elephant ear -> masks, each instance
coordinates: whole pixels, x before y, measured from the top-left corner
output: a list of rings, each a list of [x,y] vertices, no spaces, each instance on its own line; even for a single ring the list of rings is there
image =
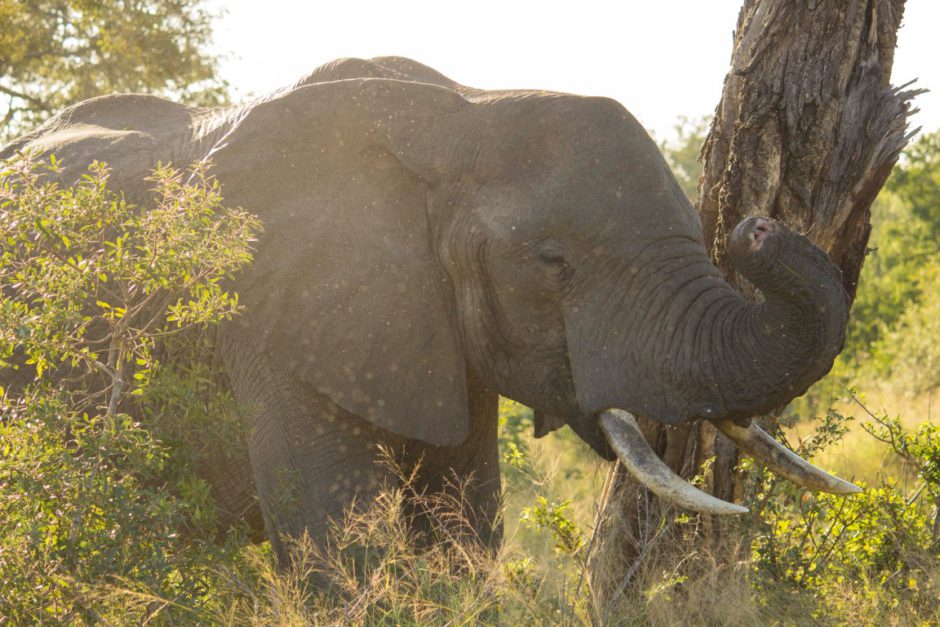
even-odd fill
[[[249,109],[210,154],[227,204],[238,205],[261,216],[265,231],[257,245],[256,261],[235,283],[246,311],[236,321],[233,333],[255,346],[295,379],[330,397],[337,405],[389,431],[436,445],[456,445],[466,438],[469,424],[465,359],[459,339],[451,284],[437,257],[427,193],[444,167],[434,155],[450,153],[435,129],[469,103],[448,89],[421,84],[375,79],[348,80],[304,86]]]

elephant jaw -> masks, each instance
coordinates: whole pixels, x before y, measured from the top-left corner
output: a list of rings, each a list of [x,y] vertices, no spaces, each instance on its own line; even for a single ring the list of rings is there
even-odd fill
[[[598,422],[612,450],[637,481],[662,499],[683,508],[701,513],[723,515],[748,513],[748,508],[718,499],[698,489],[672,471],[654,452],[641,432],[634,416],[628,412],[618,409],[610,409],[600,413]],[[859,488],[814,466],[779,443],[752,422],[746,429],[728,420],[715,422],[716,427],[744,451],[775,472],[804,488],[843,495],[861,492]]]

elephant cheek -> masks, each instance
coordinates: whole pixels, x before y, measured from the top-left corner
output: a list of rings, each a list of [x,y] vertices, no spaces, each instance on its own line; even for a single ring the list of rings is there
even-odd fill
[[[621,335],[612,328],[611,322],[583,305],[565,309],[565,328],[568,350],[568,356],[579,410],[582,414],[590,416],[610,407],[623,407],[626,380],[623,374],[627,358],[625,348],[613,344]]]
[[[565,309],[565,317],[568,354],[578,405],[582,415],[588,417],[591,424],[578,434],[587,441],[597,432],[597,438],[604,439],[595,418],[599,412],[611,408],[617,408],[674,425],[682,420],[683,413],[678,406],[676,397],[668,392],[668,387],[656,376],[653,358],[644,358],[639,347],[641,337],[631,326],[630,321],[616,320],[604,313],[601,307],[582,306]]]

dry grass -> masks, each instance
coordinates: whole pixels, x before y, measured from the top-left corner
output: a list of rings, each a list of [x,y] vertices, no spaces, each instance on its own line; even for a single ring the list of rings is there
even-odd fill
[[[523,556],[513,541],[494,553],[475,539],[460,498],[442,494],[420,494],[412,488],[411,477],[400,476],[401,486],[387,489],[367,510],[351,510],[342,523],[334,526],[328,543],[319,547],[307,537],[293,542],[291,567],[279,571],[270,552],[260,547],[249,547],[242,568],[225,572],[224,589],[217,592],[228,601],[214,604],[202,618],[211,623],[242,625],[411,625],[544,624],[592,624],[579,618],[581,610],[551,583],[537,574],[531,557]],[[419,537],[408,523],[410,513],[419,509],[432,512],[432,529]]]
[[[822,398],[821,404],[854,418],[845,437],[836,445],[820,453],[814,460],[818,465],[846,479],[863,481],[868,485],[878,485],[884,482],[891,484],[897,482],[900,489],[907,489],[915,478],[900,462],[886,444],[875,439],[862,428],[871,422],[868,412],[900,417],[901,424],[908,429],[916,429],[917,425],[925,421],[936,423],[940,416],[940,394],[936,391],[918,397],[896,391],[899,387],[888,382],[862,381],[860,385],[865,391],[854,396],[841,386],[827,379],[821,382],[819,388],[813,388]],[[804,419],[798,421],[784,431],[792,444],[813,435],[817,421]]]
[[[307,537],[294,543],[292,567],[279,571],[267,545],[247,547],[240,562],[222,569],[202,611],[192,615],[193,623],[237,625],[889,625],[925,624],[940,619],[940,609],[931,615],[897,592],[865,580],[835,581],[807,590],[770,579],[759,571],[749,545],[749,528],[740,522],[717,533],[700,534],[702,522],[668,509],[650,520],[649,529],[626,553],[603,541],[589,542],[599,514],[599,502],[608,468],[564,430],[539,441],[524,435],[526,465],[504,468],[506,540],[499,552],[488,551],[475,542],[458,498],[417,494],[402,474],[400,486],[388,490],[368,510],[350,514],[335,528],[327,546],[317,547]],[[892,468],[870,436],[855,426],[841,446],[818,460],[822,466],[858,478],[873,479]],[[581,549],[572,553],[559,552],[550,530],[519,521],[539,496],[551,502],[571,501],[571,518],[586,540]],[[406,521],[417,500],[438,522],[427,537],[416,538]],[[162,600],[115,589],[109,592],[156,608]],[[925,415],[926,398],[900,405],[905,415]],[[866,402],[890,405],[899,399],[871,394]],[[940,571],[935,564],[926,568],[933,583],[940,583]],[[806,427],[798,423],[791,435]]]

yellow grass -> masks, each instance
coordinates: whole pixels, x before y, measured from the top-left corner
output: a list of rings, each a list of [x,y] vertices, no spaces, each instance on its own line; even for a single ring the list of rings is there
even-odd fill
[[[863,429],[863,425],[873,423],[870,413],[899,417],[902,425],[908,429],[914,429],[926,420],[936,424],[940,417],[940,394],[936,390],[920,396],[913,396],[900,392],[890,382],[863,380],[856,382],[860,392],[854,395],[828,377],[813,390],[821,397],[821,405],[834,408],[842,414],[853,417],[848,432],[841,442],[818,455],[814,461],[826,470],[850,480],[859,480],[871,486],[886,482],[903,490],[909,489],[915,479],[891,452],[887,444],[878,441]],[[812,435],[819,420],[802,419],[783,431],[793,445]]]
[[[458,546],[445,539],[429,549],[415,549],[401,520],[407,490],[391,490],[370,511],[350,517],[337,529],[330,547],[321,551],[304,539],[296,544],[294,566],[280,572],[266,547],[247,547],[243,563],[224,573],[223,582],[202,614],[192,616],[195,623],[250,625],[728,625],[893,625],[926,624],[940,619],[940,608],[930,615],[871,581],[829,582],[824,589],[800,589],[767,579],[755,570],[755,562],[741,536],[730,533],[716,540],[681,531],[653,547],[636,569],[632,584],[613,593],[594,588],[605,578],[618,583],[623,565],[607,558],[595,546],[590,573],[584,572],[585,548],[577,558],[557,552],[550,532],[519,520],[539,495],[552,502],[571,501],[571,517],[588,539],[596,521],[598,504],[608,468],[566,428],[538,441],[526,432],[519,439],[528,450],[526,469],[504,468],[506,541],[496,554],[473,546]],[[896,471],[884,449],[854,423],[843,443],[816,459],[821,466],[849,477],[874,482]],[[927,417],[929,399],[906,399],[888,391],[870,390],[863,400],[870,409],[895,408],[910,427]],[[839,410],[862,418],[865,412],[850,399],[836,399]],[[808,437],[813,425],[802,420],[788,430],[790,438]],[[937,583],[940,568],[926,575]],[[434,508],[454,505],[435,502]]]

